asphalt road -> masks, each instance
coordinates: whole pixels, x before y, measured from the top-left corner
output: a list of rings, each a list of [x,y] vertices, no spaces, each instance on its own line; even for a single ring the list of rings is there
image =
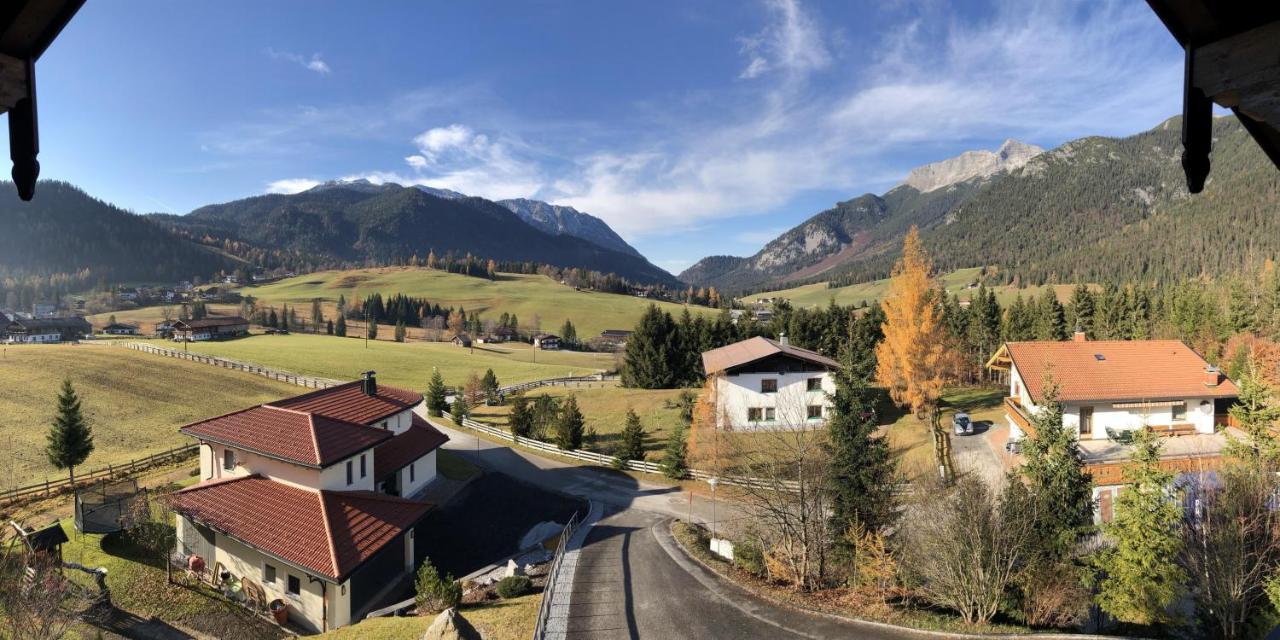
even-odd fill
[[[567,638],[580,639],[654,638],[675,640],[680,638],[787,639],[862,638],[880,640],[924,637],[917,633],[800,612],[786,607],[779,607],[716,575],[685,554],[670,536],[669,523],[672,518],[687,518],[691,512],[695,521],[710,521],[711,502],[700,497],[690,505],[689,493],[670,487],[639,482],[627,475],[592,467],[580,467],[519,451],[437,424],[451,439],[445,447],[484,466],[549,490],[592,500],[605,506],[606,516],[593,525],[579,553],[571,593]],[[715,512],[718,523],[742,521],[740,511],[721,501]]]

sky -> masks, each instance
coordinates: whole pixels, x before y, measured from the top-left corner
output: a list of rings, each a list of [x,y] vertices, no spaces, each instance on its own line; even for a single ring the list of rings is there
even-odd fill
[[[894,187],[912,168],[972,149],[995,149],[1008,137],[1050,148],[1085,135],[1127,136],[1150,128],[1180,111],[1182,51],[1144,2],[997,2],[754,0],[680,2],[492,1],[456,2],[134,1],[87,3],[37,65],[42,177],[71,181],[96,197],[140,213],[186,213],[200,206],[271,192],[297,192],[326,180],[359,178],[436,186],[490,198],[533,197],[600,216],[659,267],[676,273],[708,254],[749,255],[780,233],[842,200]]]

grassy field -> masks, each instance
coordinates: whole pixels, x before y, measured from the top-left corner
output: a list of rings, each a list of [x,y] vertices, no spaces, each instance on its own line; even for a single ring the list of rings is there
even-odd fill
[[[523,640],[529,637],[533,632],[540,603],[540,594],[535,593],[508,600],[497,600],[481,604],[461,605],[460,612],[481,634],[485,640]],[[430,617],[391,617],[363,621],[356,624],[316,636],[324,640],[415,640],[421,637],[434,618]]]
[[[790,300],[794,307],[805,307],[826,306],[834,296],[837,303],[843,305],[859,305],[883,298],[888,285],[888,278],[832,289],[827,287],[827,283],[823,282],[786,289],[757,293],[746,297],[744,302],[762,298],[782,297]],[[948,292],[960,295],[963,300],[969,298],[976,290],[968,287],[978,279],[981,268],[966,268],[940,275],[939,279]],[[1019,288],[1011,286],[998,286],[994,288],[998,302],[1003,306],[1010,304],[1020,292],[1024,298],[1041,295],[1045,287],[1037,286]],[[1054,287],[1057,297],[1065,303],[1075,285],[1045,285]]]
[[[309,311],[311,301],[318,298],[330,304],[327,316],[341,294],[350,300],[377,292],[387,295],[397,293],[424,298],[443,307],[463,307],[469,312],[480,312],[482,318],[495,320],[503,312],[516,314],[522,325],[532,325],[536,319],[543,331],[558,332],[566,318],[573,322],[581,339],[597,336],[605,329],[631,329],[651,301],[632,296],[576,290],[539,275],[502,274],[494,281],[422,268],[406,267],[380,268],[312,273],[261,286],[245,287],[240,291],[270,305],[290,304]],[[658,303],[673,314],[681,313],[684,307],[673,303]],[[690,306],[692,311],[712,314],[715,310]]]
[[[64,477],[66,472],[53,469],[43,454],[46,435],[56,407],[56,397],[63,379],[70,377],[82,399],[83,411],[93,429],[96,448],[83,467],[92,468],[118,464],[192,441],[176,431],[182,424],[302,392],[298,387],[243,373],[106,346],[24,345],[6,347],[0,362],[0,464],[7,470],[0,483],[4,487]]]
[[[681,390],[649,390],[624,388],[611,382],[577,386],[544,388],[529,393],[530,398],[536,395],[549,395],[562,398],[571,394],[575,396],[585,419],[586,428],[597,433],[595,440],[587,446],[591,449],[610,454],[619,444],[627,410],[634,409],[640,417],[647,435],[646,448],[648,459],[656,461],[661,457],[661,450],[671,430],[681,423],[680,411],[674,404]],[[472,413],[473,419],[507,428],[510,404],[504,406],[475,408]]]
[[[614,367],[614,355],[561,351],[555,352],[535,350],[524,344],[479,345],[474,349],[466,349],[445,343],[371,341],[366,348],[364,340],[320,335],[292,334],[285,336],[261,335],[222,342],[193,343],[188,346],[191,351],[250,362],[299,374],[343,380],[357,379],[363,371],[376,370],[380,380],[389,384],[419,390],[424,389],[434,368],[439,368],[448,385],[461,385],[471,371],[482,374],[491,367],[503,385],[545,378],[593,373]]]
[[[936,473],[932,440],[925,422],[908,413],[887,406],[880,409],[880,415],[888,418],[882,430],[889,440],[897,460],[899,470],[908,480]],[[1003,420],[1002,398],[1008,390],[1001,388],[974,387],[948,388],[942,398],[943,424],[949,427],[952,415],[957,412],[968,412],[974,422]]]
[[[154,325],[163,319],[163,306],[150,306],[140,308],[89,315],[85,318],[97,329],[109,324],[111,316],[115,316],[117,322],[138,325],[144,335],[149,334],[154,331]],[[234,315],[239,313],[239,305],[209,304],[208,308],[213,315]],[[173,318],[177,319],[180,305],[172,305]]]

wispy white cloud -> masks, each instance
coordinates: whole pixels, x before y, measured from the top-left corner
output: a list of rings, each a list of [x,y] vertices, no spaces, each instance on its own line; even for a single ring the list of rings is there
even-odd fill
[[[752,79],[776,69],[792,73],[805,73],[823,68],[830,64],[832,57],[826,44],[826,37],[815,21],[800,5],[799,0],[767,0],[766,6],[774,19],[759,32],[741,39],[741,51],[748,58],[748,63],[739,76],[744,79]]]
[[[294,194],[302,192],[320,185],[321,181],[305,178],[280,179],[267,184],[266,189],[266,193],[279,194]]]
[[[324,75],[331,73],[331,68],[322,58],[320,53],[314,53],[309,57],[296,53],[284,51],[279,51],[269,47],[266,51],[267,55],[273,59],[287,61],[319,74]]]

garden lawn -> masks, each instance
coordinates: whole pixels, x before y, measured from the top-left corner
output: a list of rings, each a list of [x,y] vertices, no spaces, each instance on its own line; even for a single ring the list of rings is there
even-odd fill
[[[533,326],[535,319],[543,331],[557,333],[566,319],[573,321],[580,339],[598,336],[604,329],[631,329],[652,301],[634,296],[577,290],[540,275],[500,274],[496,281],[416,267],[386,267],[367,269],[316,272],[261,286],[244,287],[241,292],[269,305],[297,305],[300,313],[309,314],[311,301],[318,298],[333,305],[341,294],[349,301],[378,292],[386,296],[397,293],[426,299],[443,307],[461,307],[469,312],[480,312],[482,319],[496,320],[504,312],[517,314],[522,326]],[[659,305],[674,314],[680,313],[684,306],[665,302]],[[691,311],[712,314],[719,310],[690,306]]]
[[[547,387],[527,392],[526,396],[549,395],[560,398],[574,395],[585,418],[586,429],[597,433],[595,440],[588,443],[587,448],[604,453],[612,453],[621,443],[621,435],[628,409],[634,409],[639,416],[646,433],[646,446],[647,460],[660,461],[662,449],[671,430],[681,424],[680,409],[674,405],[681,391],[677,389],[652,390],[625,388],[614,382],[580,384],[567,387]],[[508,427],[507,419],[511,407],[509,402],[505,406],[492,407],[482,406],[472,409],[472,418],[504,428]]]
[[[56,400],[63,378],[70,378],[81,398],[84,414],[94,432],[95,450],[78,472],[128,461],[195,441],[179,434],[177,429],[184,424],[303,392],[301,388],[250,374],[103,345],[7,345],[0,360],[0,462],[7,471],[0,480],[0,489],[65,477],[66,472],[53,469],[45,456],[46,435],[55,412]]]
[[[461,605],[460,612],[482,635],[485,640],[524,640],[532,636],[541,599],[539,592],[508,600],[497,600],[479,604]],[[317,636],[324,640],[416,640],[421,637],[435,617],[390,617],[367,620]]]

